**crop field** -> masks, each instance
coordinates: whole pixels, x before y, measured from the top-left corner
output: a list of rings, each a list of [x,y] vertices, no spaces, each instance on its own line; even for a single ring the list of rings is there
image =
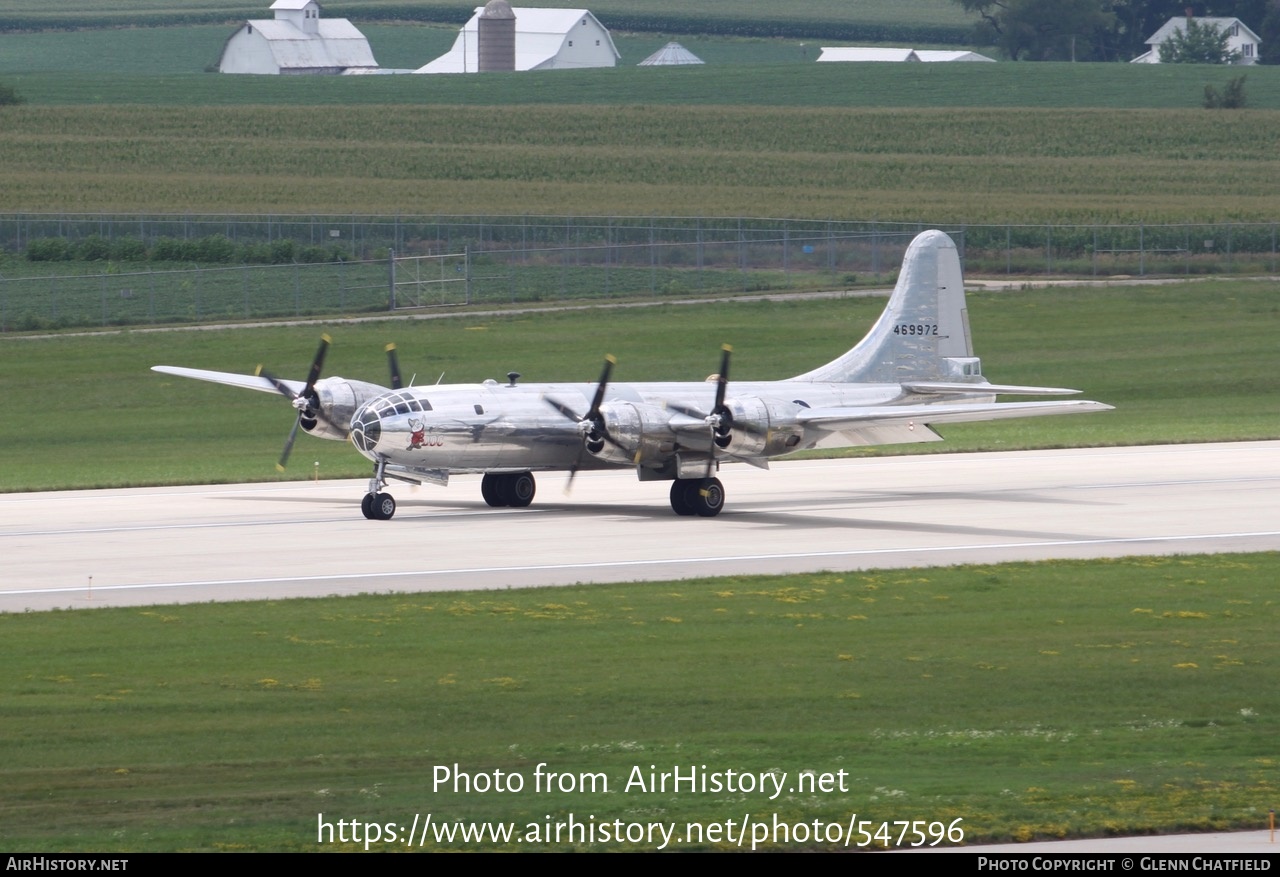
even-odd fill
[[[175,204],[190,212],[635,215],[772,216],[950,222],[1177,222],[1231,219],[1273,221],[1280,198],[1280,159],[1269,145],[1280,140],[1280,111],[1220,115],[1200,110],[940,110],[532,106],[510,107],[347,107],[340,115],[325,107],[7,107],[0,135],[7,173],[0,211],[172,211]]]

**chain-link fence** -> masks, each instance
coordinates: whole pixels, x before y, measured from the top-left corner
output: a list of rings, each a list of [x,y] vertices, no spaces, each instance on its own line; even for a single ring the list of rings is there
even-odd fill
[[[126,216],[0,215],[0,329],[7,331],[53,327],[263,319],[321,314],[375,312],[393,308],[675,297],[792,289],[836,288],[892,281],[907,244],[924,224],[715,218]],[[1125,275],[1276,272],[1277,224],[1222,223],[1149,226],[943,226],[956,240],[970,275],[1099,277]]]

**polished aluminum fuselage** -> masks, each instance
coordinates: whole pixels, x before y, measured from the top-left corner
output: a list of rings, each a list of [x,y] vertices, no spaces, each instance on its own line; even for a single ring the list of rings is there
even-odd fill
[[[691,417],[672,414],[678,410],[712,411],[716,384],[707,382],[609,384],[604,405],[611,435],[624,450],[608,445],[599,453],[582,454],[584,438],[579,426],[547,402],[551,399],[579,412],[587,412],[596,384],[501,384],[488,380],[482,384],[415,387],[385,393],[361,407],[352,419],[352,442],[365,457],[414,470],[442,470],[450,473],[547,470],[641,464],[656,468],[679,454],[705,457],[711,450],[711,431]],[[732,449],[727,458],[767,458],[814,446],[818,435],[805,436],[794,415],[805,408],[889,405],[905,396],[899,384],[859,385],[780,381],[776,382],[735,382],[728,404],[761,428],[743,434],[740,453]],[[775,438],[797,436],[790,444]]]

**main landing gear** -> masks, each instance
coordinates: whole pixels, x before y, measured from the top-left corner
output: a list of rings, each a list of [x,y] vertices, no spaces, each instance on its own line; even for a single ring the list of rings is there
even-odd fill
[[[673,482],[670,493],[671,506],[677,515],[688,516],[715,517],[723,509],[725,498],[723,486],[718,478],[710,477],[697,479],[677,479]]]
[[[376,463],[373,477],[369,481],[367,493],[362,499],[361,506],[362,512],[367,519],[374,520],[390,520],[394,515],[396,508],[396,502],[390,494],[382,492],[386,485],[385,469],[386,461],[380,458]]]
[[[396,503],[393,497],[387,493],[381,492],[374,494],[366,494],[362,499],[361,508],[365,518],[373,520],[390,520],[395,513]]]
[[[536,484],[533,474],[528,471],[518,473],[490,473],[483,476],[481,487],[482,496],[487,504],[492,507],[509,507],[522,508],[530,505],[536,493]]]

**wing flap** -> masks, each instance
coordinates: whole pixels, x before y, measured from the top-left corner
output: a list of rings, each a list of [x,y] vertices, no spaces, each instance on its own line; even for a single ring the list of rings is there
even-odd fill
[[[920,394],[956,394],[981,396],[996,395],[1072,395],[1079,394],[1081,390],[1064,388],[1005,385],[982,383],[935,382],[909,382],[902,385],[905,392]]]
[[[807,409],[799,413],[798,420],[813,437],[807,447],[830,447],[938,441],[941,437],[929,427],[937,424],[987,421],[1026,417],[1082,413],[1111,410],[1112,406],[1092,401],[1075,400],[1041,402],[922,405]]]

